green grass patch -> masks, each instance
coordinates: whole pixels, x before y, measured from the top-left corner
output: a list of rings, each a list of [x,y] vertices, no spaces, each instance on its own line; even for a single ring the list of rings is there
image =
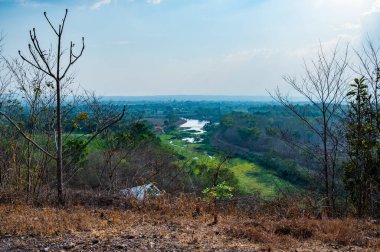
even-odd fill
[[[269,198],[275,196],[279,190],[292,190],[296,188],[294,186],[278,177],[270,171],[269,171],[258,165],[248,161],[238,158],[234,158],[229,162],[230,168],[239,181],[239,189],[243,194],[248,195],[254,193],[259,193],[262,197]]]

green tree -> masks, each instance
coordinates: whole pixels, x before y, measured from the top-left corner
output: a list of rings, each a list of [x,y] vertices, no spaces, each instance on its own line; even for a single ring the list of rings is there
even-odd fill
[[[365,77],[359,79],[355,79],[347,96],[349,100],[349,108],[346,137],[347,139],[349,159],[346,163],[344,169],[344,181],[346,189],[349,192],[350,198],[359,216],[368,214],[372,204],[371,196],[376,185],[377,171],[377,155],[379,147],[377,140],[379,133],[376,129],[376,110],[372,105],[372,97],[369,93],[368,86],[365,82]]]

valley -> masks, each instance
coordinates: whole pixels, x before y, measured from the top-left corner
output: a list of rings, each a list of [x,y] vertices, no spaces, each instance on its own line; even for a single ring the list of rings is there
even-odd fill
[[[194,166],[205,164],[209,164],[217,166],[221,159],[219,151],[211,145],[210,140],[211,135],[203,127],[210,122],[194,119],[181,119],[186,121],[173,130],[159,136],[163,143],[172,147],[175,152],[184,158],[180,162],[184,164],[192,162]],[[239,194],[246,195],[257,194],[263,197],[268,198],[275,197],[279,191],[286,191],[295,190],[297,187],[282,179],[272,171],[268,170],[261,166],[243,158],[231,156],[225,164],[226,168],[232,172],[236,176]],[[198,168],[194,168],[196,174]]]

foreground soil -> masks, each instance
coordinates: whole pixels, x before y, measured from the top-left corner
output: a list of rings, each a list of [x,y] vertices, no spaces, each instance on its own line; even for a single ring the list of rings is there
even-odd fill
[[[141,226],[110,234],[104,235],[108,230],[102,230],[94,232],[83,232],[72,234],[68,234],[51,237],[16,236],[2,235],[0,242],[0,250],[3,251],[379,251],[374,249],[366,249],[355,246],[343,246],[310,241],[298,243],[286,248],[282,248],[275,244],[261,244],[244,239],[231,238],[228,234],[221,234],[219,226],[210,228],[173,225],[169,225],[157,226],[145,224]]]
[[[45,207],[35,207],[18,204],[0,204],[0,251],[380,251],[380,226],[376,221],[370,220],[340,219],[327,219],[323,220],[307,217],[272,216],[274,214],[249,216],[237,212],[221,213],[216,224],[212,223],[214,219],[207,207],[201,207],[194,211],[193,205],[185,200],[181,200],[170,204],[163,202],[148,206],[142,206],[125,209],[114,209],[93,207],[73,206],[65,208]]]

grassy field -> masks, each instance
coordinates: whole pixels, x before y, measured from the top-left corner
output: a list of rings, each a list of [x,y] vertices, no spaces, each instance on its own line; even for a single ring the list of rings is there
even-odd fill
[[[239,182],[240,191],[244,194],[258,193],[265,198],[275,196],[279,190],[290,190],[294,189],[294,186],[278,177],[270,171],[269,171],[258,165],[248,161],[238,158],[234,158],[229,163],[230,168],[233,172],[237,178]]]
[[[295,187],[277,176],[271,171],[267,170],[263,167],[249,161],[239,158],[230,159],[227,164],[228,168],[233,172],[238,180],[239,190],[242,194],[246,195],[254,193],[258,193],[262,196],[268,198],[275,196],[279,190],[285,190],[285,191],[294,189]],[[201,143],[188,143],[182,140],[181,134],[177,130],[172,134],[161,134],[160,137],[161,141],[175,150],[175,152],[184,157],[183,162],[193,161],[199,164],[206,162],[214,162],[217,164],[219,161],[218,157],[210,153],[207,153],[200,150],[209,149]]]

